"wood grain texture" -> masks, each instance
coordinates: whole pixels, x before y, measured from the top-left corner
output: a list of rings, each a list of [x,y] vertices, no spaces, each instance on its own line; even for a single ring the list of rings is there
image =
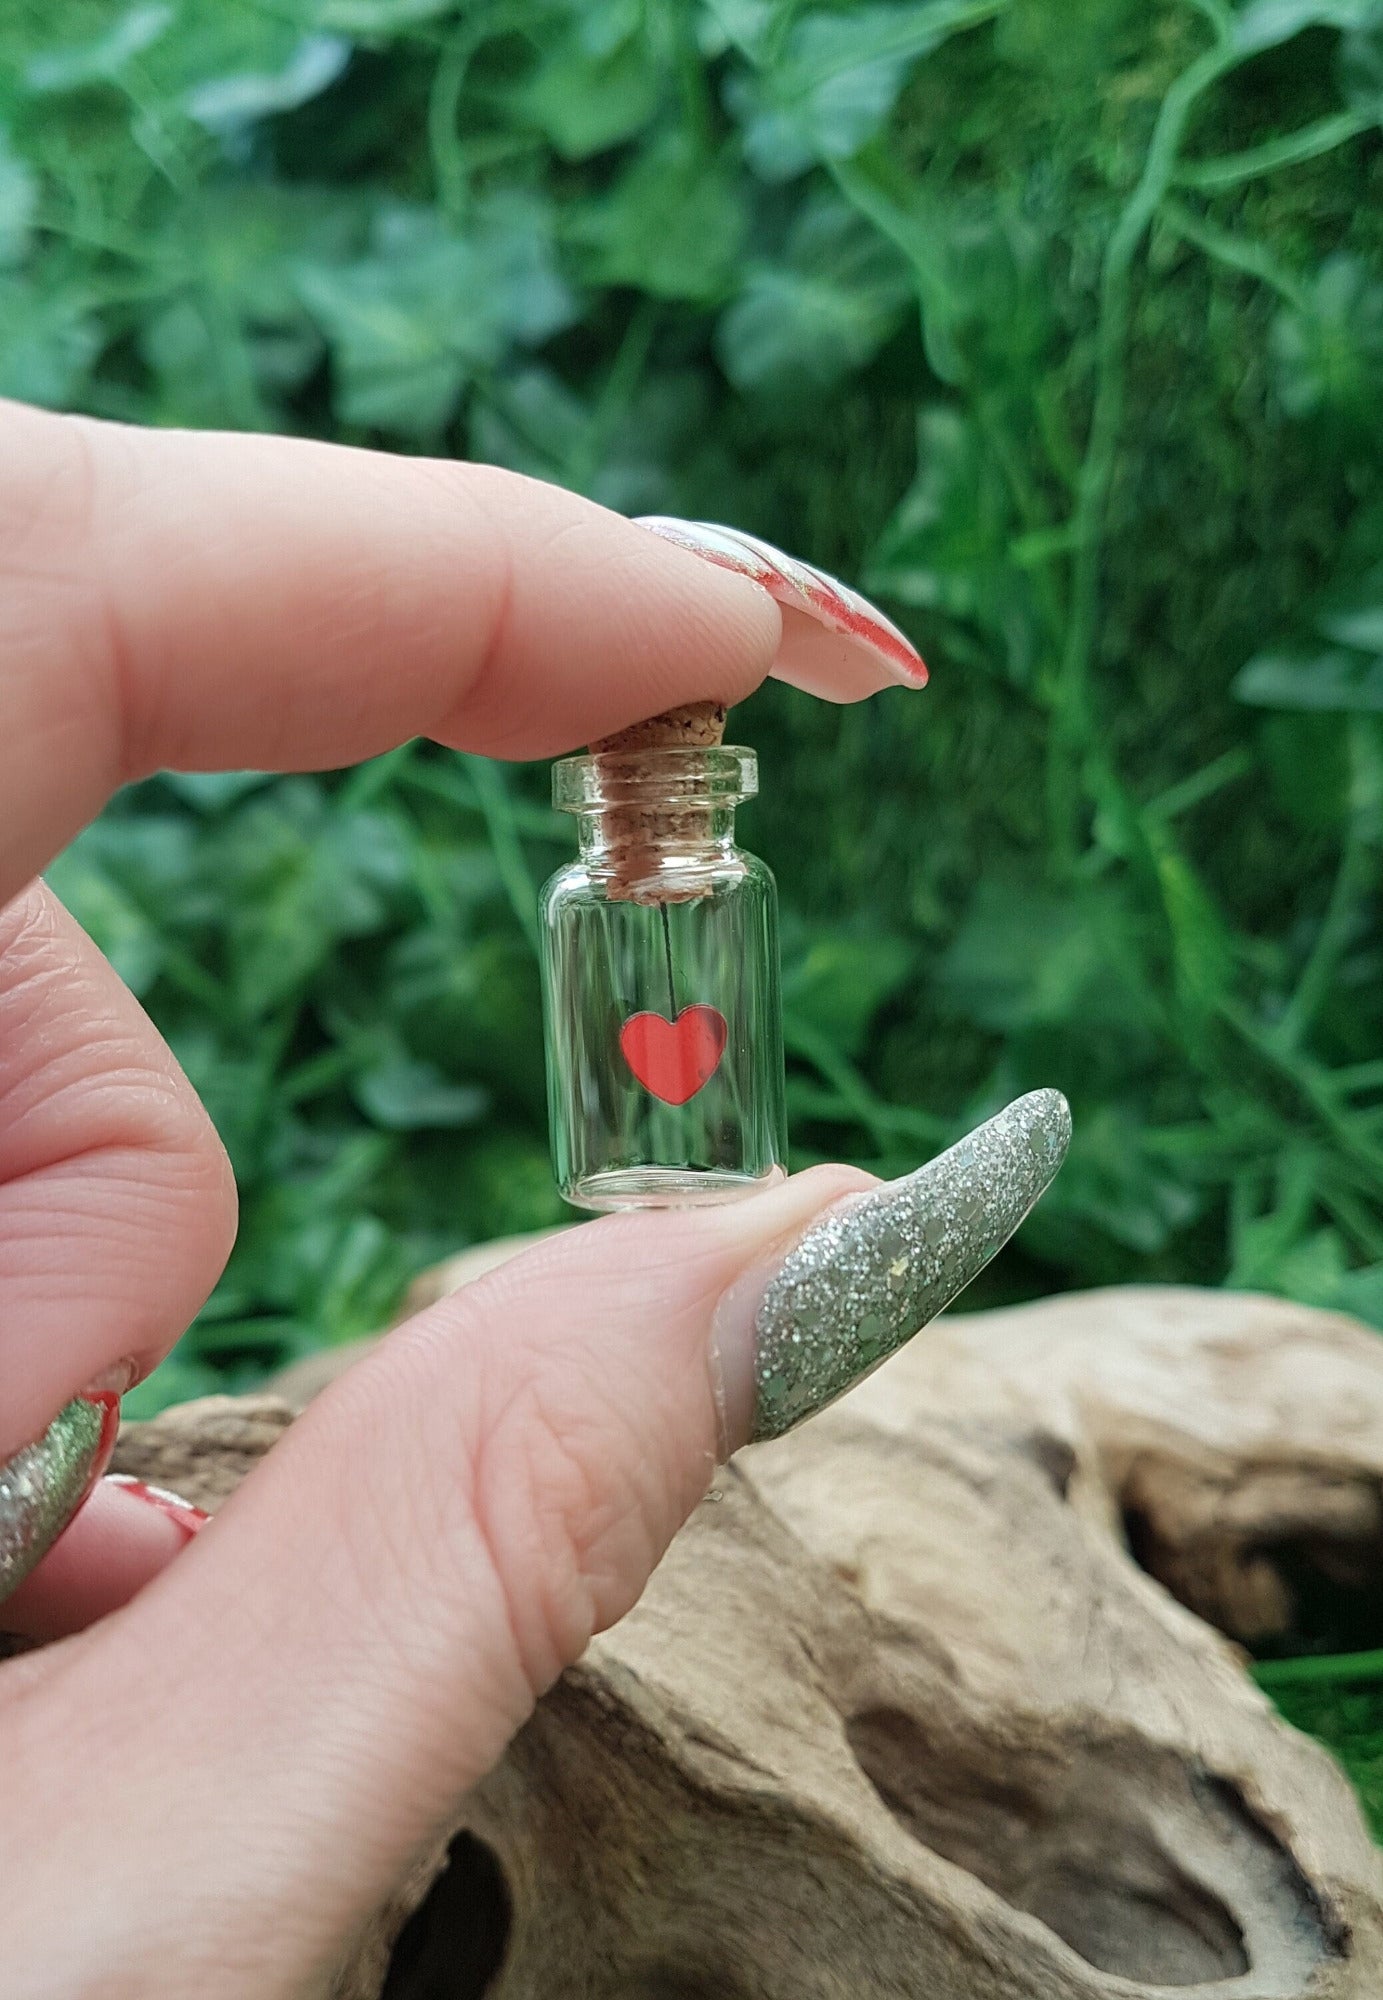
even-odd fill
[[[487,1781],[457,1807],[455,1829],[381,1911],[336,1979],[338,2000],[1165,2000],[1171,1992],[1249,2000],[1374,2000],[1383,1990],[1383,1875],[1351,1792],[1326,1754],[1279,1721],[1226,1636],[1291,1630],[1294,1581],[1311,1550],[1338,1588],[1377,1582],[1383,1447],[1383,1342],[1348,1320],[1250,1296],[1173,1289],[1112,1290],[942,1321],[853,1395],[788,1439],[740,1454],[676,1541],[638,1606],[560,1681]],[[262,1398],[188,1406],[122,1437],[121,1466],[211,1499],[283,1428],[288,1404]],[[466,1282],[494,1251],[432,1277],[422,1296]]]

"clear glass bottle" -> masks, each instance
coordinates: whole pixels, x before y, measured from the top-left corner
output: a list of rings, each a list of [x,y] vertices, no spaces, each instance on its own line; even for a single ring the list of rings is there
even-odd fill
[[[542,958],[551,1135],[555,1176],[568,1201],[595,1210],[719,1203],[771,1184],[785,1175],[786,1143],[775,883],[766,865],[734,845],[734,808],[757,791],[757,759],[750,749],[717,746],[648,748],[571,757],[553,767],[553,803],[577,817],[579,857],[550,878],[541,898]]]

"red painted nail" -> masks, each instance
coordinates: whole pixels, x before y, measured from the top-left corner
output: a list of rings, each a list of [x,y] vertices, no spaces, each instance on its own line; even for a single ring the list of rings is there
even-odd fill
[[[153,1507],[180,1528],[188,1540],[192,1539],[211,1517],[207,1512],[170,1491],[123,1474],[109,1476],[108,1483]]]
[[[912,642],[869,600],[831,575],[743,531],[713,523],[686,521],[664,516],[646,516],[636,524],[762,586],[787,612],[779,653],[771,670],[774,677],[835,702],[855,701],[893,683],[920,689],[928,681],[927,669]]]

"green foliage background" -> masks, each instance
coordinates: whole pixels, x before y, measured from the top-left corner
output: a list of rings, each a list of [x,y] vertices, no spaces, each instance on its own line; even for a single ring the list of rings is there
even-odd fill
[[[501,461],[630,510],[733,520],[864,584],[914,633],[935,670],[931,691],[836,712],[775,686],[738,713],[766,781],[743,831],[781,877],[795,1159],[832,1154],[899,1171],[1015,1092],[1054,1082],[1073,1100],[1076,1138],[1060,1183],[974,1301],[1133,1278],[1263,1287],[1383,1322],[1383,142],[1383,0],[877,0],[811,7],[779,0],[389,0],[0,0],[0,393],[150,423],[266,428]],[[539,772],[502,770],[415,745],[349,775],[162,777],[124,796],[54,869],[52,879],[162,1024],[229,1141],[244,1197],[244,1232],[223,1285],[142,1406],[227,1383],[379,1324],[415,1268],[471,1239],[559,1219],[544,1151],[533,888],[566,849]]]

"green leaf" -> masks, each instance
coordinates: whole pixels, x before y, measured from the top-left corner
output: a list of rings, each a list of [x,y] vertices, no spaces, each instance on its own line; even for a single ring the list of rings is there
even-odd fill
[[[494,931],[463,942],[432,927],[407,936],[391,959],[390,974],[398,1022],[409,1049],[451,1075],[459,1074],[482,1082],[494,1091],[538,1108],[544,1095],[543,1036],[537,969],[524,942]]]
[[[916,959],[911,945],[903,939],[872,929],[866,936],[833,931],[814,931],[800,951],[784,950],[783,1003],[790,1012],[851,1057],[861,1053],[874,1015],[907,981]]]
[[[1232,993],[1234,962],[1232,939],[1219,911],[1200,878],[1184,856],[1171,847],[1162,828],[1154,828],[1150,833],[1156,852],[1157,877],[1172,940],[1173,972],[1178,994],[1185,1005],[1203,1014],[1210,1014]]]
[[[165,963],[165,931],[102,864],[101,858],[78,843],[58,857],[45,874],[49,885],[82,926],[125,984],[138,996],[150,991]]]
[[[957,408],[933,403],[924,407],[918,419],[917,474],[870,555],[865,572],[866,588],[908,604],[930,609],[975,628],[984,637],[997,669],[1019,685],[1031,680],[1037,643],[1032,581],[1013,559],[1014,518],[1011,492],[978,427]]]
[[[982,382],[992,390],[1012,380],[1026,395],[1051,339],[1050,248],[1036,227],[1007,200],[963,194],[942,200],[929,186],[902,180],[878,151],[866,159],[839,166],[835,178],[847,197],[884,237],[892,242],[911,268],[921,304],[927,360],[941,381],[958,386]]]
[[[632,37],[609,52],[591,53],[579,33],[548,54],[533,76],[513,95],[516,112],[543,132],[563,159],[588,159],[633,137],[650,123],[656,111],[663,83],[645,36]]]
[[[399,1050],[385,1055],[380,1061],[357,1072],[353,1080],[353,1093],[364,1112],[377,1124],[389,1130],[453,1129],[477,1123],[491,1103],[487,1092],[475,1085],[453,1083],[436,1065],[415,1059]]]
[[[713,60],[732,48],[737,48],[757,64],[766,58],[775,28],[785,16],[780,0],[705,0],[698,26],[698,40],[703,53]]]
[[[1002,0],[915,0],[909,5],[854,6],[846,13],[810,13],[798,19],[781,56],[756,76],[733,79],[727,100],[743,124],[745,151],[752,166],[768,181],[782,181],[800,174],[817,161],[851,158],[878,132],[892,110],[911,66],[958,30],[1002,11]]]
[[[1325,602],[1313,622],[1319,632],[1337,645],[1383,656],[1383,564],[1351,583],[1337,587]]]
[[[527,1138],[515,1131],[489,1138],[469,1153],[467,1160],[467,1230],[478,1241],[571,1221],[571,1216],[553,1185],[551,1165],[545,1146],[537,1138]]]
[[[322,29],[359,37],[387,36],[452,12],[455,0],[319,0],[314,16]]]
[[[1247,55],[1259,53],[1291,39],[1310,27],[1357,28],[1377,20],[1377,0],[1251,0],[1233,18],[1233,39],[1236,47]]]
[[[592,412],[579,396],[549,368],[532,366],[519,369],[492,382],[472,410],[470,429],[473,454],[481,460],[561,483],[564,471],[586,452],[592,432]]]
[[[494,367],[513,346],[539,344],[571,319],[575,305],[554,264],[549,218],[542,205],[519,196],[503,196],[486,205],[468,236],[452,234],[428,211],[398,207],[384,210],[376,225],[372,255],[339,267],[305,263],[299,270],[299,290],[330,343],[336,377],[336,403],[345,420],[417,437],[433,437],[452,416],[463,389],[476,370]]]
[[[28,165],[13,149],[8,133],[0,126],[0,269],[20,263],[28,247],[30,229],[38,199],[38,185],[36,177]]]
[[[1259,736],[1273,797],[1297,824],[1315,834],[1332,835],[1340,826],[1348,810],[1349,787],[1348,722],[1346,713],[1279,710],[1264,716]]]
[[[573,237],[586,251],[590,278],[605,285],[631,285],[655,297],[700,302],[718,300],[732,283],[745,234],[744,199],[727,155],[708,152],[688,133],[673,131],[647,145],[607,194],[591,202],[573,221]]]
[[[1337,648],[1312,653],[1267,651],[1254,656],[1236,676],[1231,688],[1237,699],[1250,705],[1285,710],[1383,712],[1383,658]]]
[[[1383,1301],[1379,1296],[1378,1269],[1350,1272],[1348,1251],[1337,1230],[1326,1227],[1301,1235],[1289,1214],[1274,1210],[1245,1224],[1238,1233],[1235,1265],[1228,1282],[1237,1289],[1264,1291],[1328,1309],[1361,1312],[1371,1316]]]
[[[28,64],[24,81],[34,94],[58,93],[116,80],[131,60],[145,52],[166,33],[175,21],[177,8],[161,0],[145,0],[122,11],[104,34],[89,42],[66,48],[57,48],[34,57]]]
[[[1102,1039],[1126,1051],[1145,1037],[1151,1020],[1150,997],[1143,984],[1142,963],[1128,913],[1110,890],[1098,889],[1058,896],[996,876],[976,887],[954,938],[935,969],[938,988],[954,1008],[989,1030],[1008,1033],[1098,1020]],[[1096,1052],[1087,1048],[1086,1060],[1093,1063]]]
[[[317,34],[304,37],[276,70],[260,72],[251,71],[211,78],[190,88],[183,101],[189,116],[212,130],[223,131],[299,107],[325,91],[340,76],[351,56],[351,43],[340,36]]]
[[[54,408],[69,407],[79,399],[88,372],[103,343],[103,335],[87,294],[61,287],[48,290],[25,277],[0,275],[0,396]]]
[[[716,334],[716,351],[729,379],[742,391],[799,387],[809,393],[832,386],[866,364],[896,328],[912,292],[907,270],[898,254],[843,204],[829,199],[816,202],[799,214],[786,244],[782,263],[753,267],[742,292],[721,317]]]
[[[1339,53],[1338,71],[1341,95],[1352,108],[1383,123],[1383,10],[1377,10],[1375,20],[1342,36]]]
[[[168,771],[160,774],[160,780],[173,794],[204,813],[219,814],[245,797],[273,782],[271,774],[251,771],[237,771],[206,773],[184,773]]]
[[[1273,324],[1271,342],[1281,404],[1292,416],[1305,417],[1330,411],[1359,415],[1376,427],[1383,416],[1383,282],[1373,276],[1363,260],[1341,252],[1322,265],[1306,308],[1284,307]]]
[[[231,907],[227,929],[232,959],[232,986],[238,1008],[247,1020],[263,1019],[314,975],[340,939],[364,937],[383,929],[389,917],[392,895],[407,883],[407,854],[396,823],[385,814],[330,812],[319,790],[289,781],[252,800],[220,826],[219,844]]]
[[[1335,1309],[1350,1313],[1383,1332],[1383,1261],[1361,1269],[1347,1270],[1339,1277],[1333,1302]]]
[[[1114,1100],[1080,1111],[1068,1159],[1052,1192],[1053,1223],[1078,1222],[1144,1256],[1156,1254],[1194,1222],[1204,1203],[1197,1190],[1176,1175],[1148,1144],[1148,1127],[1137,1106]]]

